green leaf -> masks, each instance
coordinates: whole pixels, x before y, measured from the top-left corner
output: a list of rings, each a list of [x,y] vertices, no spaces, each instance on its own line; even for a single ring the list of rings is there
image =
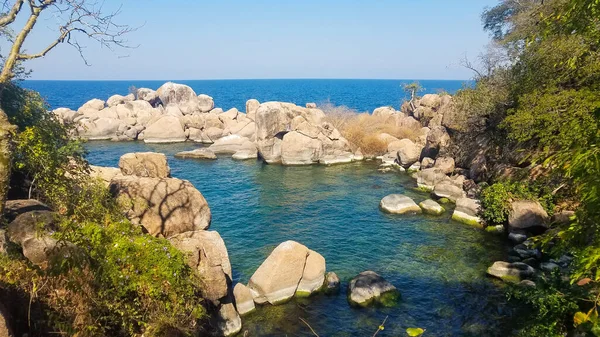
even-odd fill
[[[406,331],[407,335],[411,337],[417,337],[422,335],[425,331],[424,329],[420,328],[408,328]]]

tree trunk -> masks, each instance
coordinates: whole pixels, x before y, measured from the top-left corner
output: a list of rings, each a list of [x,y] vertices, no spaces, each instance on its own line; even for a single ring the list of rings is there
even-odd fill
[[[0,215],[4,213],[4,206],[9,187],[11,173],[12,151],[12,136],[15,128],[9,121],[7,116],[0,107]]]

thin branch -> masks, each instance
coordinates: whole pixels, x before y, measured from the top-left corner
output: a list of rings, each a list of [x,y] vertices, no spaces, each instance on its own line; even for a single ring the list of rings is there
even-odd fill
[[[374,333],[372,337],[375,337],[380,331],[384,329],[384,326],[389,316],[386,316],[382,323],[378,328],[376,332]]]
[[[4,27],[14,22],[16,18],[22,7],[24,0],[17,0],[8,13],[0,18],[0,27]]]
[[[300,317],[299,319],[306,325],[307,325],[309,329],[310,329],[314,336],[319,337],[320,337],[314,330],[310,325],[309,323],[304,320],[304,319]]]

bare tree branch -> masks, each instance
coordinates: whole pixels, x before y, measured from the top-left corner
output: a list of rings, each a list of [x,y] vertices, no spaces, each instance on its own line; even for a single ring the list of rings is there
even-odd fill
[[[9,12],[5,15],[0,17],[0,27],[4,27],[14,22],[16,18],[22,7],[24,0],[17,0]]]

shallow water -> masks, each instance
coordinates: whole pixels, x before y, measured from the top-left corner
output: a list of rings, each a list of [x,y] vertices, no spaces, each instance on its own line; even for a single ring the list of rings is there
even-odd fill
[[[327,270],[336,272],[342,280],[342,292],[334,296],[318,295],[275,307],[265,306],[245,318],[243,331],[248,331],[248,336],[312,336],[311,332],[298,318],[304,318],[322,336],[372,336],[385,317],[389,315],[385,328],[377,336],[404,336],[407,327],[427,328],[425,336],[509,336],[510,327],[506,317],[509,310],[496,283],[485,276],[485,270],[492,262],[506,257],[507,247],[503,239],[462,224],[451,222],[449,210],[442,217],[387,215],[378,210],[379,201],[388,194],[403,193],[413,197],[417,203],[429,197],[425,194],[414,190],[415,182],[406,174],[378,172],[375,161],[336,166],[286,167],[264,164],[254,160],[241,162],[222,157],[215,161],[182,160],[172,157],[176,152],[196,148],[195,144],[150,145],[141,143],[90,142],[88,160],[95,165],[116,166],[121,155],[128,152],[153,151],[167,153],[173,176],[191,181],[207,199],[213,215],[211,229],[218,231],[227,245],[234,275],[234,281],[247,283],[252,274],[276,245],[287,240],[295,240],[322,254],[327,262]],[[356,309],[349,307],[344,290],[352,277],[364,270],[376,271],[399,289],[402,299],[395,307]]]

